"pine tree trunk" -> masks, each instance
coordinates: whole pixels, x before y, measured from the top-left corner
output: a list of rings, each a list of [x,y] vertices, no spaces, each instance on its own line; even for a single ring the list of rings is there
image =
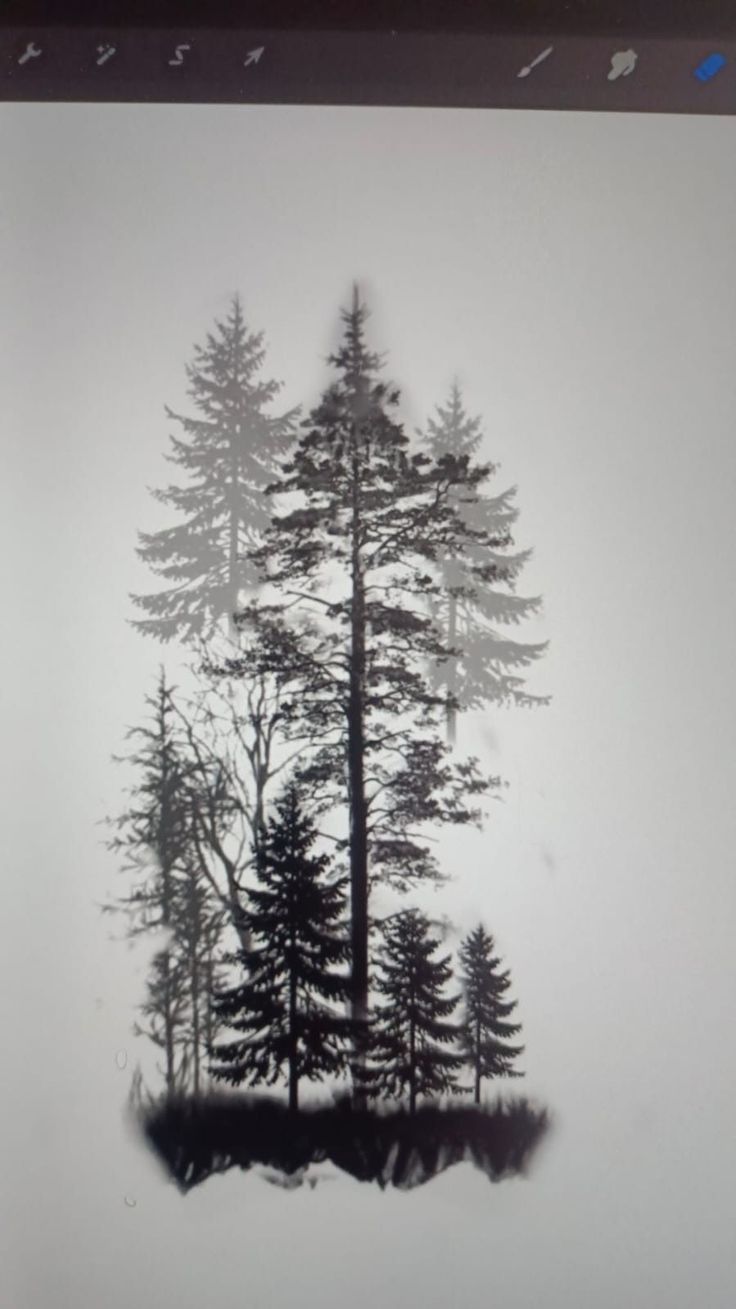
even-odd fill
[[[267,763],[260,761],[256,771],[255,783],[253,838],[254,853],[257,865],[265,829],[265,793],[269,775]]]
[[[414,1020],[410,1018],[410,1041],[409,1088],[409,1103],[410,1115],[414,1116],[416,1109],[417,1092],[416,1091],[416,1033]]]
[[[213,1044],[214,1032],[212,999],[214,986],[214,972],[212,956],[212,947],[208,946],[205,971],[205,986],[206,990],[205,1009],[205,1048],[209,1055]],[[212,1077],[208,1072],[208,1085],[212,1085]]]
[[[175,1080],[175,1052],[171,974],[170,953],[167,948],[163,953],[164,998],[164,1038],[166,1094],[168,1099],[173,1098],[176,1089]]]
[[[229,527],[227,592],[229,597],[228,610],[228,637],[234,645],[239,645],[239,635],[234,616],[239,606],[238,564],[239,515],[237,509],[237,492],[238,480],[237,457],[234,449],[231,445],[231,490],[232,498]]]
[[[160,693],[161,773],[158,849],[161,871],[161,926],[167,931],[171,923],[173,894],[171,884],[172,878],[169,856],[169,839],[171,819],[169,796],[168,754],[166,745],[165,694],[162,681]],[[164,1038],[166,1094],[169,1099],[173,1098],[176,1090],[174,1023],[174,998],[172,994],[171,963],[170,951],[167,947],[163,954],[164,1002]]]
[[[474,1101],[476,1105],[480,1105],[481,1077],[480,1029],[480,1020],[478,1016],[476,1020],[475,1064],[475,1088]]]
[[[193,1069],[193,1094],[198,1097],[200,1090],[200,1058],[201,1054],[200,1011],[201,998],[200,991],[199,944],[199,914],[196,902],[196,888],[193,896],[195,900],[192,930],[192,944],[190,964],[191,982]]]
[[[360,468],[356,425],[353,430],[352,583],[351,634],[348,716],[348,762],[350,818],[351,943],[352,965],[351,1017],[356,1024],[355,1045],[356,1061],[359,1082],[365,1061],[369,971],[368,950],[368,856],[367,809],[365,791],[365,749],[364,726],[365,704],[365,602],[363,568],[360,546],[361,512],[359,492]],[[359,1086],[355,1098],[360,1106],[364,1101],[364,1092]]]
[[[288,1060],[289,1076],[288,1099],[289,1111],[295,1114],[298,1108],[297,1011],[297,993],[296,973],[292,964],[289,985],[289,1051]]]
[[[446,709],[446,727],[448,744],[454,745],[456,741],[457,721],[457,712],[449,699],[455,697],[457,685],[457,659],[453,655],[448,661],[446,686],[448,694],[448,701]],[[448,600],[449,605],[448,618],[448,647],[454,648],[457,638],[457,595],[449,595]]]

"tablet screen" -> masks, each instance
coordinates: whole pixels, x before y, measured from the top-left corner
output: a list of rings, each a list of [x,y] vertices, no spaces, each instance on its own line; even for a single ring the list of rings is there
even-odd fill
[[[732,1300],[733,749],[736,225],[733,50],[726,44],[511,38],[490,48],[456,37],[448,74],[438,37],[410,47],[375,34],[350,56],[349,38],[182,33],[141,36],[13,33],[6,50],[0,243],[6,595],[5,683],[7,1192],[14,1305],[339,1305],[481,1303],[515,1306],[728,1305]]]

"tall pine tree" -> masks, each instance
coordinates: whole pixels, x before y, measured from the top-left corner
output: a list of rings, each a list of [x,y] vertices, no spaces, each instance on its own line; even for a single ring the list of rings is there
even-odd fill
[[[419,910],[411,909],[400,913],[385,923],[383,947],[379,954],[376,989],[381,999],[373,1021],[373,1054],[376,1062],[376,1087],[396,1099],[408,1092],[410,1113],[415,1113],[418,1097],[448,1094],[457,1088],[456,1073],[464,1059],[456,1049],[460,1028],[448,1020],[458,1004],[459,996],[447,996],[444,989],[452,974],[449,956],[438,959],[433,957],[440,943],[431,934],[431,923]]]
[[[255,605],[243,618],[268,628],[275,676],[293,670],[302,678],[299,731],[317,746],[312,775],[335,789],[335,802],[348,807],[353,1018],[362,1031],[368,1011],[368,903],[371,878],[383,878],[403,887],[438,872],[429,842],[422,835],[423,824],[476,822],[476,799],[489,785],[472,762],[451,767],[438,731],[446,697],[428,686],[425,667],[446,652],[428,608],[440,589],[434,565],[439,556],[461,553],[468,531],[451,501],[454,487],[477,490],[487,473],[464,456],[433,461],[426,453],[414,452],[396,413],[399,391],[381,379],[382,358],[368,348],[365,337],[366,309],[355,290],[351,307],[343,313],[344,337],[330,361],[335,378],[303,425],[297,446],[272,489],[277,504],[259,561],[276,593],[272,603]],[[474,542],[484,540],[483,531],[471,533]]]
[[[235,635],[232,617],[255,578],[247,553],[259,541],[268,520],[264,491],[291,438],[296,410],[273,416],[268,412],[282,385],[261,377],[265,356],[263,332],[251,332],[245,323],[240,298],[234,296],[229,313],[194,351],[194,362],[187,366],[188,392],[197,413],[183,416],[166,407],[167,416],[181,427],[182,436],[171,436],[171,453],[166,457],[183,473],[184,483],[153,492],[155,498],[178,515],[178,523],[151,533],[139,532],[138,555],[170,586],[153,594],[132,596],[146,616],[133,621],[136,628],[163,641],[207,636],[224,616],[228,621],[228,633]]]
[[[143,996],[138,1006],[138,1017],[131,1026],[134,1036],[147,1038],[159,1053],[163,1063],[157,1063],[157,1069],[164,1079],[165,1096],[169,1099],[185,1093],[190,1088],[191,1054],[191,1037],[190,1008],[186,962],[179,951],[168,941],[166,947],[156,952],[150,962],[145,980]],[[140,923],[128,933],[131,937],[139,935],[142,929]]]
[[[177,899],[174,941],[177,964],[181,974],[181,992],[185,1002],[187,1073],[192,1092],[198,1096],[203,1084],[203,1065],[215,1035],[217,1024],[212,1005],[212,998],[220,971],[219,956],[226,916],[202,870],[202,865],[193,849],[184,868]]]
[[[236,1085],[275,1082],[286,1069],[290,1110],[297,1110],[300,1079],[315,1080],[342,1072],[346,1065],[346,1045],[353,1026],[336,1006],[344,1005],[349,993],[349,976],[339,968],[349,959],[349,941],[342,929],[345,898],[344,882],[330,879],[330,856],[314,853],[316,827],[303,811],[296,784],[290,783],[276,804],[276,814],[266,823],[259,849],[256,885],[250,891],[252,948],[240,951],[231,958],[245,971],[244,979],[216,996],[214,1006],[217,1018],[241,1034],[240,1039],[214,1046],[212,1076]]]
[[[521,1030],[520,1024],[507,1021],[516,1007],[516,1002],[504,998],[510,986],[510,971],[500,971],[501,960],[494,956],[494,939],[480,924],[462,943],[459,954],[461,964],[464,1000],[463,1031],[462,1041],[467,1061],[473,1070],[475,1103],[480,1104],[481,1084],[484,1079],[498,1077],[518,1077],[524,1075],[513,1068],[514,1060],[523,1053],[524,1047],[508,1044]]]
[[[114,822],[115,834],[109,848],[124,855],[123,871],[133,882],[129,890],[106,908],[126,913],[129,937],[161,933],[165,944],[153,957],[141,1010],[144,1022],[136,1028],[162,1050],[166,1093],[169,1097],[184,1090],[194,1076],[194,1090],[198,1089],[198,1070],[207,1024],[206,961],[215,957],[223,919],[200,865],[192,839],[191,785],[192,772],[178,728],[179,719],[173,692],[162,669],[155,693],[145,697],[150,714],[145,722],[128,732],[134,747],[125,759],[136,770],[127,809]]]
[[[532,552],[514,550],[513,530],[520,513],[515,503],[516,491],[513,487],[493,496],[480,489],[459,485],[450,491],[451,502],[469,531],[461,549],[446,550],[438,560],[442,592],[432,599],[432,608],[448,648],[456,653],[433,664],[433,686],[443,688],[447,698],[447,729],[450,742],[456,738],[457,707],[468,708],[490,702],[523,705],[546,703],[546,698],[527,693],[523,674],[546,650],[546,643],[522,642],[512,638],[502,630],[515,627],[538,612],[541,602],[538,597],[528,598],[516,594],[516,583]],[[436,406],[435,416],[429,419],[423,441],[433,458],[476,459],[484,438],[480,418],[468,415],[457,382],[452,387],[446,404]],[[497,471],[496,466],[488,464],[489,476]]]

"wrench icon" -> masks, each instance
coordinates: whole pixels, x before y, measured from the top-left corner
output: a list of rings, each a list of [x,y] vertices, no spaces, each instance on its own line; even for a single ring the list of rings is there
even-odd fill
[[[38,47],[32,41],[27,44],[26,51],[19,57],[17,61],[19,65],[23,65],[32,59],[41,56],[42,52],[42,48]]]

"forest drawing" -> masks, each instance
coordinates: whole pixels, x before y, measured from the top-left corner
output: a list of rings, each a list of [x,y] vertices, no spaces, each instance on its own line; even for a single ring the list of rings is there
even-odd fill
[[[124,932],[156,942],[134,1030],[156,1051],[157,1083],[138,1073],[130,1096],[145,1135],[183,1191],[229,1166],[270,1168],[287,1185],[300,1184],[312,1163],[325,1160],[363,1180],[411,1187],[464,1158],[496,1179],[522,1170],[548,1125],[547,1113],[524,1097],[494,1097],[499,1085],[523,1076],[523,1036],[510,969],[485,921],[460,938],[432,915],[427,890],[460,871],[443,867],[435,849],[437,832],[481,824],[503,781],[458,749],[458,717],[545,703],[526,684],[546,644],[523,639],[524,622],[538,613],[541,601],[518,590],[530,552],[515,545],[516,491],[497,488],[497,466],[479,459],[483,423],[468,413],[458,383],[430,400],[424,430],[409,433],[401,420],[401,394],[370,340],[368,310],[357,287],[341,316],[341,335],[316,406],[285,411],[279,405],[280,383],[269,379],[263,332],[251,330],[237,295],[187,365],[189,412],[168,411],[172,484],[153,491],[164,525],[138,536],[138,555],[151,572],[151,591],[133,596],[133,624],[154,648],[151,689],[122,756],[127,798],[109,825],[122,890],[106,908],[124,923]],[[176,682],[165,666],[170,651],[177,659]]]

